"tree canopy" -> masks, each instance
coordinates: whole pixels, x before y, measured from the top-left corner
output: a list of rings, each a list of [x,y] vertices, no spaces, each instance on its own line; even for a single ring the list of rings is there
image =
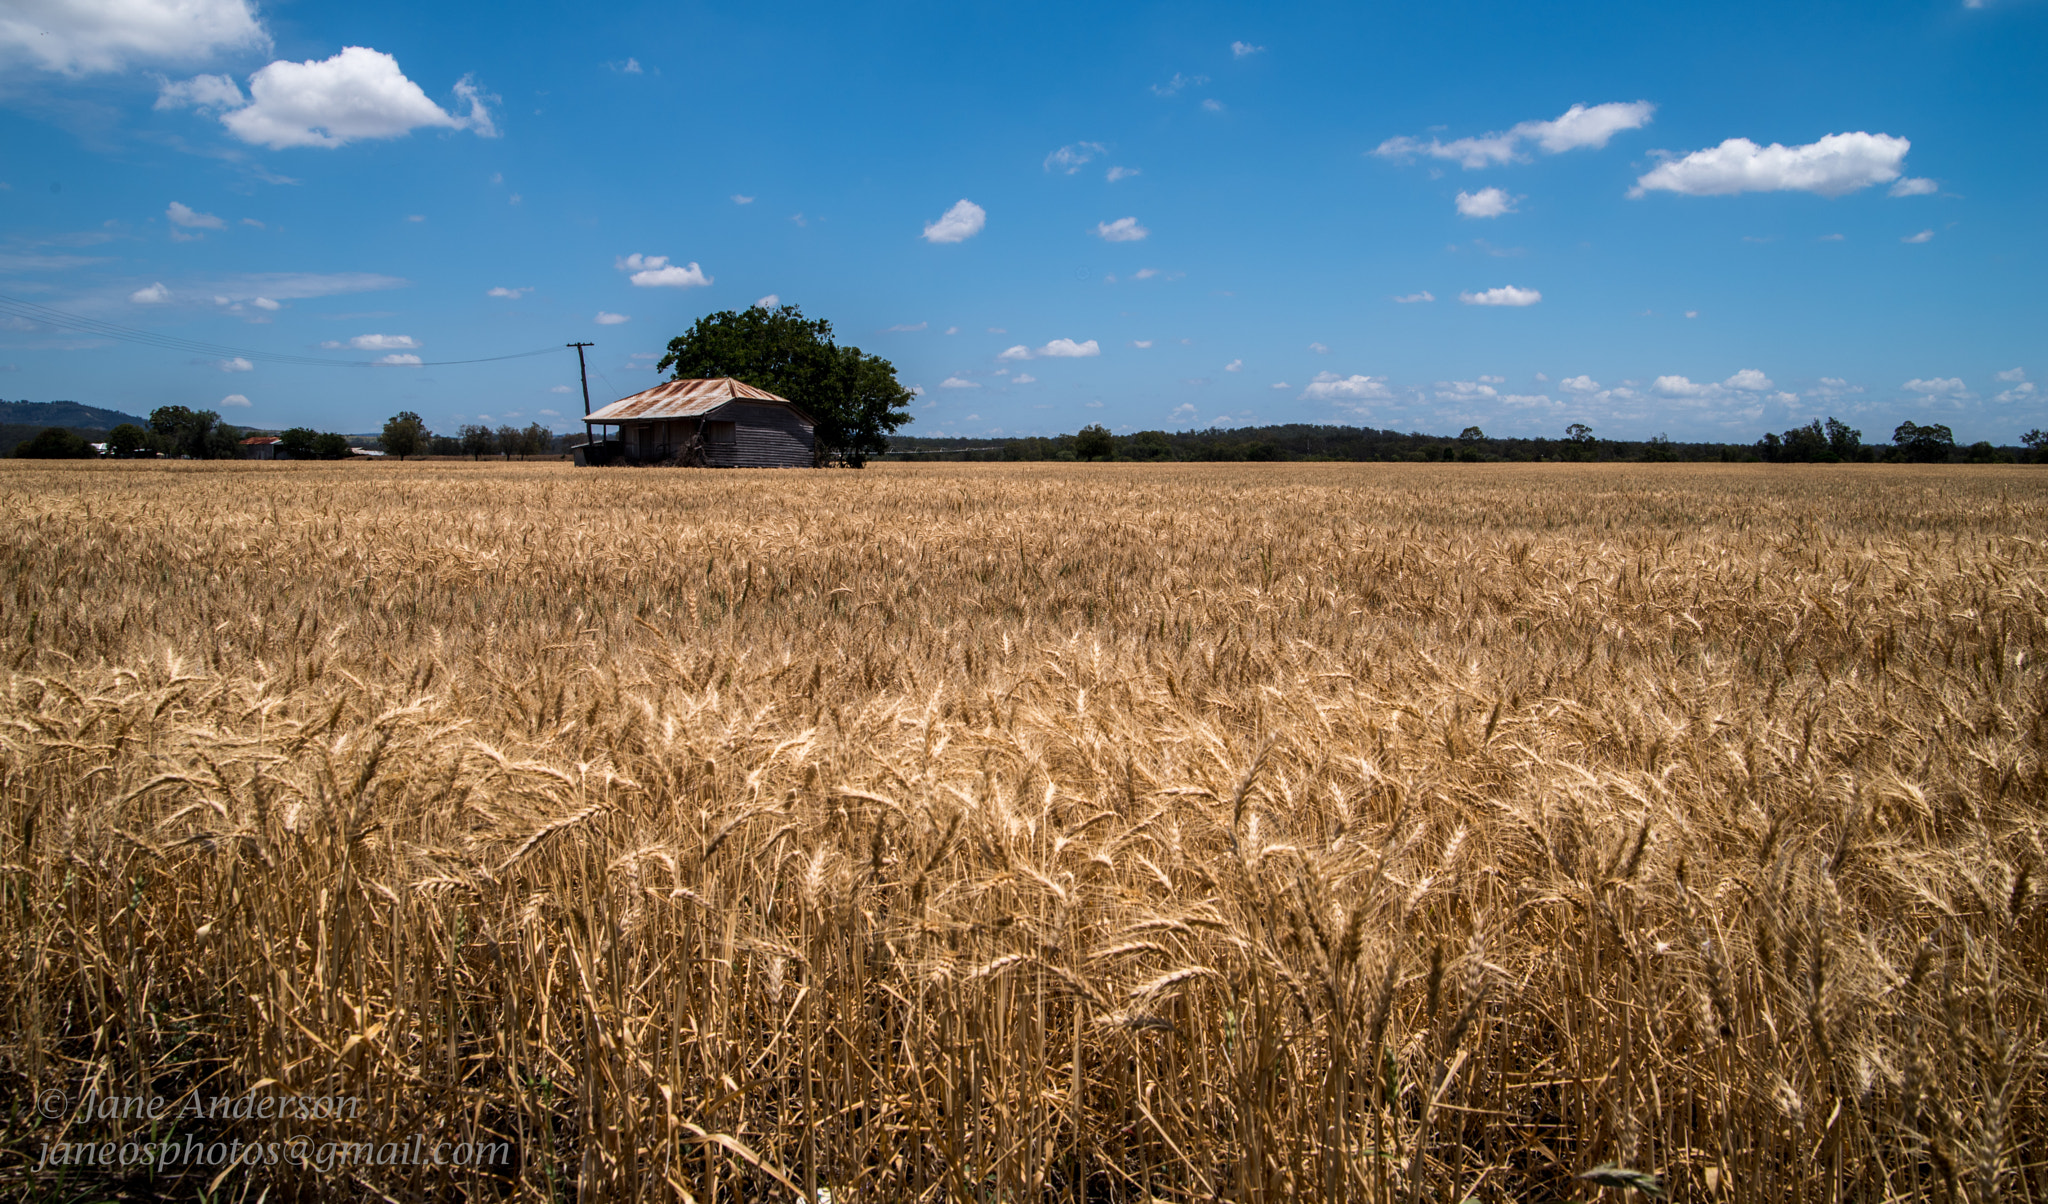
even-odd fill
[[[835,455],[854,467],[888,449],[888,434],[912,420],[907,408],[913,394],[898,382],[892,363],[854,348],[835,345],[829,320],[805,318],[797,305],[784,305],[772,310],[755,307],[742,312],[722,311],[699,318],[688,332],[672,340],[657,370],[673,370],[672,379],[731,377],[789,399],[813,418],[819,463]]]
[[[160,450],[172,456],[188,456],[194,459],[226,459],[239,457],[241,433],[237,428],[221,423],[219,413],[208,410],[193,410],[183,406],[174,405],[156,408],[148,418]]]
[[[426,451],[431,434],[424,420],[414,412],[406,411],[393,416],[384,424],[381,435],[381,441],[387,454],[396,455],[401,461],[410,455],[422,454]]]

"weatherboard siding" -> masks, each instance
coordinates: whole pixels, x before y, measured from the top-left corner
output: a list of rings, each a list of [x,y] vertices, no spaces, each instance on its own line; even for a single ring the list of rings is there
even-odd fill
[[[812,462],[812,429],[791,410],[782,406],[730,404],[716,410],[716,418],[736,422],[732,440],[710,440],[709,458],[712,465],[724,467],[808,467]]]

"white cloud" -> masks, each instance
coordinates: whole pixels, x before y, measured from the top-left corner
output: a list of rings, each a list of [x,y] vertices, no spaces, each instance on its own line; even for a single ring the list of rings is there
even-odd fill
[[[1223,367],[1223,371],[1233,373],[1242,372],[1243,360],[1239,358],[1232,361]]]
[[[1559,382],[1559,388],[1567,393],[1578,394],[1590,394],[1598,392],[1601,386],[1588,375],[1582,375],[1567,378]]]
[[[457,99],[469,105],[468,115],[458,116],[443,110],[401,71],[393,56],[367,47],[349,46],[327,60],[275,61],[250,76],[248,105],[222,114],[221,122],[240,140],[274,149],[305,146],[333,148],[358,140],[396,138],[418,128],[468,129],[489,138],[498,132],[484,101],[489,98],[467,76],[453,87]]]
[[[1930,228],[1909,236],[1902,237],[1900,241],[1907,244],[1921,244],[1931,241],[1935,235],[1934,231]]]
[[[137,61],[190,61],[244,48],[268,49],[270,42],[248,0],[11,0],[0,12],[0,58],[25,59],[44,69],[74,76],[117,71]]]
[[[2019,366],[2011,369],[1995,372],[1995,379],[2002,382],[2024,381],[2026,377],[2025,370]]]
[[[631,321],[628,315],[599,310],[592,320],[598,325],[617,325]]]
[[[196,211],[178,201],[171,201],[166,211],[166,216],[174,225],[190,229],[210,229],[219,230],[225,228],[225,222],[217,216]]]
[[[1176,407],[1170,412],[1169,417],[1174,420],[1183,420],[1192,419],[1198,412],[1195,406],[1191,403],[1186,403]]]
[[[1093,339],[1078,343],[1071,339],[1060,338],[1049,341],[1035,353],[1040,356],[1054,358],[1081,358],[1100,356],[1100,349],[1097,341]]]
[[[636,253],[615,260],[615,269],[634,273],[629,278],[631,283],[638,287],[698,287],[712,284],[714,279],[705,275],[698,264],[693,261],[685,267],[671,264],[667,256],[648,256]]]
[[[937,220],[924,226],[922,237],[935,244],[959,243],[981,232],[985,225],[986,214],[983,208],[964,198],[957,202]]]
[[[1943,378],[1917,379],[1905,381],[1902,388],[1929,397],[1942,397],[1965,398],[1970,395],[1963,381],[1959,378]]]
[[[352,337],[345,343],[331,340],[321,343],[322,348],[337,349],[345,346],[359,350],[398,350],[419,348],[420,344],[414,337],[402,335],[366,334]]]
[[[1231,45],[1232,54],[1237,59],[1264,52],[1266,47],[1247,43],[1242,41],[1233,41]]]
[[[944,332],[945,334],[950,336],[958,333],[960,328],[957,326],[949,326]]]
[[[1027,346],[1019,344],[1011,347],[998,354],[996,358],[1000,361],[1010,361],[1027,360],[1032,356],[1030,350]]]
[[[1708,400],[1726,397],[1732,393],[1756,394],[1770,390],[1774,384],[1764,373],[1755,369],[1742,369],[1722,382],[1694,382],[1682,375],[1669,375],[1656,377],[1651,386],[1653,392],[1669,398]]]
[[[419,356],[408,354],[390,354],[373,361],[374,365],[389,366],[418,366],[423,362]]]
[[[542,416],[553,417],[560,417],[560,412],[549,409],[541,409],[537,412]],[[563,391],[567,391],[564,387]]]
[[[1275,382],[1268,387],[1273,390],[1285,390],[1292,387],[1286,382]]]
[[[262,221],[252,218],[245,217],[240,220],[240,224],[246,226],[257,229],[267,229],[267,226]],[[412,219],[415,220],[424,220],[422,219]]]
[[[1525,159],[1520,144],[1530,140],[1548,154],[1584,147],[1603,148],[1614,134],[1648,125],[1656,106],[1646,101],[1609,103],[1589,107],[1578,103],[1552,121],[1524,121],[1505,131],[1445,142],[1432,137],[1428,142],[1406,137],[1389,138],[1371,153],[1385,158],[1406,159],[1419,155],[1459,162],[1468,169]]]
[[[1900,177],[1900,166],[1911,145],[1906,138],[1862,132],[1831,134],[1809,144],[1790,147],[1775,143],[1763,148],[1745,138],[1731,138],[1718,145],[1664,163],[1640,177],[1628,195],[1636,198],[1653,189],[1697,196],[1792,190],[1833,197]]]
[[[1013,383],[1020,384],[1025,384],[1036,383],[1037,378],[1027,373],[1019,373],[1013,379]]]
[[[1200,107],[1206,111],[1213,112],[1219,112],[1223,111],[1225,107],[1223,103],[1213,98],[1205,98],[1201,103]]]
[[[233,358],[217,361],[217,366],[221,371],[230,373],[247,372],[252,371],[254,367],[253,363],[244,357],[233,357]]]
[[[730,198],[735,204],[744,206],[753,203],[757,197],[740,194],[732,194]]]
[[[619,73],[628,74],[644,74],[644,69],[635,57],[630,56],[622,63],[606,63],[607,67]]]
[[[261,310],[274,312],[283,308],[280,302],[264,296],[256,296],[249,303]]]
[[[779,295],[771,293],[756,300],[753,307],[768,310],[776,308],[780,303]]]
[[[202,74],[183,81],[164,81],[153,107],[159,111],[189,107],[208,113],[240,107],[246,102],[241,90],[230,76]]]
[[[983,387],[980,383],[955,376],[950,376],[941,381],[939,387],[945,389],[962,389]]]
[[[505,287],[499,286],[487,290],[487,297],[509,299],[518,299],[524,294],[531,291],[531,287]]]
[[[1154,344],[1154,340],[1131,340],[1131,346],[1138,349],[1150,349]]]
[[[1688,310],[1684,312],[1684,317],[1688,319],[1696,319],[1699,313],[1697,310]]]
[[[232,393],[222,398],[219,404],[223,407],[245,408],[251,406],[251,402],[245,395],[238,393]]]
[[[565,385],[557,385],[550,388],[550,392],[560,394],[567,394],[575,391],[572,387]]]
[[[158,304],[168,301],[171,295],[169,290],[160,281],[148,286],[137,290],[128,296],[131,302],[139,304]]]
[[[1513,286],[1503,286],[1476,293],[1470,292],[1461,292],[1460,301],[1469,305],[1515,307],[1523,307],[1533,305],[1541,301],[1541,293],[1533,289],[1526,289]]]
[[[1138,224],[1136,217],[1127,216],[1107,223],[1097,223],[1097,233],[1103,240],[1113,242],[1125,242],[1141,240],[1149,236],[1150,230]]]
[[[1308,345],[1307,349],[1316,354],[1323,355],[1329,354],[1331,350],[1328,346],[1316,340]]]
[[[928,329],[928,322],[920,322],[915,324],[899,324],[886,328],[885,332],[889,333],[912,332]]]
[[[1360,375],[1342,377],[1332,372],[1321,372],[1305,389],[1301,397],[1305,399],[1330,400],[1380,400],[1391,399],[1393,395],[1387,386],[1385,377],[1371,377]]]
[[[1939,184],[1931,178],[1917,178],[1905,177],[1896,181],[1887,192],[1890,197],[1904,197],[1933,194],[1939,191]]]
[[[1061,147],[1047,156],[1042,166],[1047,173],[1056,170],[1069,175],[1076,174],[1086,164],[1107,151],[1102,144],[1094,142],[1082,142]]]
[[[1432,293],[1424,290],[1418,292],[1400,296],[1391,298],[1398,303],[1405,304],[1434,302],[1436,299]]]
[[[1489,384],[1479,382],[1450,381],[1435,383],[1435,397],[1439,400],[1467,404],[1498,399],[1498,391]]]
[[[1107,181],[1113,183],[1142,174],[1141,169],[1119,166],[1111,166],[1106,174]]]
[[[1495,187],[1487,187],[1476,193],[1459,192],[1454,200],[1459,214],[1469,218],[1494,218],[1517,211],[1515,207],[1521,197],[1512,197],[1502,189]]]
[[[2033,382],[2023,381],[1996,394],[1993,399],[1997,403],[2007,404],[2024,401],[2036,400],[2037,388]]]
[[[1208,77],[1200,75],[1190,77],[1176,73],[1164,84],[1151,85],[1151,90],[1160,97],[1172,97],[1188,87],[1204,85],[1209,82]]]
[[[1807,397],[1826,398],[1833,398],[1865,392],[1863,386],[1852,384],[1844,378],[1821,377],[1816,387],[1807,390]]]

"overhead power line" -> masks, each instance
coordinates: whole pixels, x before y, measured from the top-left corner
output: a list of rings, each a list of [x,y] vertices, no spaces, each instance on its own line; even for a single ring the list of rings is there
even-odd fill
[[[61,329],[223,360],[236,359],[284,365],[357,368],[446,366],[492,362],[537,356],[556,352],[561,348],[551,347],[505,355],[458,360],[381,363],[377,361],[316,357],[232,347],[127,327],[98,319],[75,314],[0,294],[0,315],[10,316]]]

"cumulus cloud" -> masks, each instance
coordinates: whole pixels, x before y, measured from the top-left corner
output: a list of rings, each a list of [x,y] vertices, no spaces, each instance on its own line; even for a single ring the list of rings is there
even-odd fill
[[[1433,137],[1426,142],[1405,136],[1387,139],[1371,153],[1381,157],[1405,160],[1419,155],[1458,162],[1468,169],[1528,159],[1522,144],[1532,142],[1544,152],[1553,154],[1582,147],[1603,148],[1614,134],[1648,125],[1656,106],[1646,101],[1609,103],[1592,106],[1575,104],[1553,121],[1523,121],[1507,130],[1445,142]]]
[[[631,320],[628,315],[599,310],[592,320],[598,325],[613,325],[622,324]]]
[[[1247,43],[1242,41],[1232,41],[1231,48],[1234,58],[1242,58],[1264,52],[1266,47]]]
[[[1103,240],[1111,242],[1127,242],[1141,240],[1149,236],[1150,231],[1139,224],[1135,217],[1127,216],[1110,222],[1098,223],[1096,231]]]
[[[2026,379],[2026,374],[2024,368],[2016,367],[2011,369],[1995,372],[1995,379],[2002,382],[2009,382],[2022,381]]]
[[[1176,421],[1192,419],[1198,412],[1196,407],[1191,403],[1185,403],[1176,407],[1170,412],[1169,417]]]
[[[499,286],[488,289],[486,295],[491,298],[518,299],[525,293],[531,291],[531,287],[520,287],[516,288]]]
[[[549,392],[561,394],[567,394],[575,391],[571,386],[563,385],[557,385],[550,388]]]
[[[1208,77],[1200,75],[1190,76],[1175,73],[1166,83],[1151,85],[1151,89],[1154,94],[1161,97],[1171,97],[1176,95],[1187,87],[1194,86],[1198,87],[1209,82]]]
[[[2034,382],[2022,381],[2009,388],[2001,391],[1993,397],[1994,402],[2005,404],[2024,401],[2029,402],[2036,400],[2038,390]],[[2000,379],[2005,379],[2002,373]]]
[[[260,295],[253,298],[250,303],[257,308],[266,311],[276,311],[281,309],[282,305],[278,301]]]
[[[1027,346],[1019,344],[1011,347],[998,354],[996,358],[1000,361],[1017,361],[1031,359],[1031,351]]]
[[[941,381],[939,387],[946,389],[955,389],[978,388],[983,387],[980,383],[955,376],[950,376]]]
[[[692,261],[686,267],[672,264],[667,256],[647,256],[637,252],[615,260],[615,269],[631,272],[630,283],[638,287],[676,287],[681,288],[707,286],[714,280],[704,274],[698,263]]]
[[[252,404],[247,396],[239,393],[232,393],[222,398],[218,404],[224,407],[246,408]]]
[[[885,332],[889,333],[912,332],[928,329],[928,322],[920,322],[915,324],[899,324],[888,327]]]
[[[1701,150],[1663,163],[1642,176],[1628,195],[1639,198],[1648,191],[1666,191],[1699,196],[1775,191],[1806,191],[1830,198],[1899,178],[1901,165],[1911,145],[1907,138],[1853,131],[1828,135],[1810,144],[1789,147],[1775,143],[1763,148],[1745,138],[1729,138],[1716,147]]]
[[[1936,233],[1930,228],[1909,236],[1902,237],[1900,241],[1907,244],[1921,244],[1931,241]]]
[[[1439,400],[1466,404],[1497,399],[1499,394],[1489,383],[1460,381],[1436,382],[1435,397]]]
[[[922,237],[935,244],[959,243],[981,232],[985,225],[986,217],[985,209],[964,198],[957,202],[937,220],[924,226]]]
[[[486,103],[490,98],[466,76],[453,87],[456,99],[468,105],[468,113],[459,116],[442,109],[402,72],[393,56],[370,48],[352,46],[325,60],[275,61],[250,76],[248,104],[225,111],[219,119],[240,140],[275,150],[293,147],[339,147],[356,140],[396,138],[419,128],[470,130],[484,137],[496,137],[496,128]],[[204,85],[197,79],[163,89],[157,107],[226,99],[217,82]]]
[[[1523,307],[1537,304],[1542,298],[1540,291],[1512,286],[1504,286],[1477,292],[1461,292],[1460,301],[1468,305],[1507,307]]]
[[[1890,197],[1904,197],[1933,194],[1939,191],[1939,185],[1935,180],[1928,178],[1908,178],[1898,179],[1887,192]]]
[[[740,194],[732,194],[730,198],[735,204],[744,206],[753,203],[757,197]]]
[[[1559,388],[1567,393],[1578,394],[1588,394],[1597,393],[1601,388],[1600,384],[1588,375],[1583,374],[1578,376],[1567,378],[1559,382]]]
[[[207,229],[220,230],[225,228],[225,222],[217,216],[197,211],[177,201],[171,201],[166,211],[166,217],[174,225],[188,229]]]
[[[170,300],[171,293],[162,282],[156,282],[151,285],[137,290],[130,294],[129,301],[139,304],[159,304]]]
[[[1141,169],[1119,166],[1111,166],[1106,174],[1107,181],[1113,183],[1142,174]]]
[[[1093,339],[1080,342],[1065,338],[1058,338],[1050,341],[1035,352],[1039,356],[1053,358],[1079,358],[1100,356],[1100,349],[1097,341]]]
[[[1214,112],[1219,112],[1223,111],[1225,107],[1222,102],[1213,98],[1206,98],[1201,101],[1201,106],[1205,111]]]
[[[1366,400],[1387,400],[1393,397],[1384,377],[1372,377],[1361,375],[1345,377],[1327,371],[1318,374],[1301,395],[1302,399],[1359,401]]]
[[[1036,383],[1037,378],[1027,373],[1019,373],[1013,379],[1013,383],[1020,384],[1025,384]]]
[[[0,58],[25,61],[41,68],[74,76],[119,71],[133,63],[151,61],[177,62],[199,60],[232,50],[269,48],[270,41],[248,0],[11,0],[0,12]]]
[[[373,361],[373,364],[380,366],[419,366],[423,362],[419,356],[410,354],[390,354]]]
[[[217,361],[217,366],[222,372],[235,373],[253,371],[254,366],[252,362],[242,357],[235,357]]]
[[[1456,208],[1460,215],[1470,218],[1494,218],[1517,211],[1515,207],[1522,197],[1513,197],[1500,188],[1488,187],[1476,193],[1459,192],[1455,199]]]
[[[1243,362],[1240,358],[1232,361],[1224,366],[1223,371],[1230,373],[1242,372]]]
[[[1070,175],[1078,173],[1082,167],[1100,155],[1106,153],[1106,149],[1102,144],[1094,142],[1081,142],[1060,147],[1044,159],[1043,167],[1046,172],[1057,171]]]
[[[1740,394],[1757,394],[1772,389],[1773,383],[1762,371],[1744,368],[1722,382],[1694,382],[1682,375],[1666,375],[1655,378],[1651,386],[1652,391],[1667,398],[1697,400],[1714,400]]]
[[[1959,378],[1939,378],[1921,379],[1915,378],[1903,383],[1902,388],[1926,397],[1942,397],[1963,399],[1971,396],[1964,382]]]
[[[1154,344],[1154,340],[1131,340],[1131,346],[1138,349],[1150,349]]]
[[[771,293],[756,300],[753,307],[768,310],[776,308],[780,303],[779,295]]]
[[[164,81],[153,107],[158,110],[192,108],[208,113],[239,107],[245,103],[245,98],[233,79],[226,75],[203,74],[184,81]]]
[[[332,340],[324,341],[321,346],[328,349],[347,347],[359,350],[401,350],[418,348],[421,344],[411,336],[401,335],[366,334],[352,337],[344,343]]]

